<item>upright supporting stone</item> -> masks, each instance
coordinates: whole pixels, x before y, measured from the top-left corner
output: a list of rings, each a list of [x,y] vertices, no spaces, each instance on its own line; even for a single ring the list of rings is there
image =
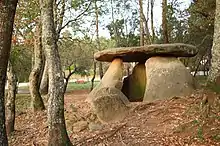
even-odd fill
[[[106,72],[102,79],[101,83],[103,87],[114,87],[120,90],[121,90],[122,86],[123,69],[123,61],[121,59],[117,58],[115,59],[114,59]]]
[[[146,81],[146,73],[145,64],[143,63],[138,63],[134,68],[131,75],[130,75],[124,79],[123,83],[122,92],[128,97],[129,101],[133,101],[131,102],[138,101],[143,101],[144,93],[145,93]]]
[[[121,59],[114,59],[102,79],[99,85],[97,85],[89,95],[87,99],[87,100],[91,105],[94,112],[97,116],[101,122],[110,122],[122,120],[126,115],[128,110],[128,106],[129,102],[126,96],[120,91],[122,87],[123,66],[123,63]]]
[[[147,60],[145,64],[146,66],[146,71],[147,81],[145,94],[144,99],[144,101],[152,101],[158,99],[165,99],[170,98],[176,96],[185,96],[191,94],[194,88],[194,84],[193,79],[190,73],[182,63],[181,61],[174,57],[151,57],[151,58]]]

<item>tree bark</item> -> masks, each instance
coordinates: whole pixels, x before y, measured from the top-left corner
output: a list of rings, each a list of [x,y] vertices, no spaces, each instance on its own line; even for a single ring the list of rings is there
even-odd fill
[[[101,46],[99,36],[99,10],[97,4],[97,0],[94,1],[95,6],[95,10],[96,20],[96,40],[99,52],[101,50]],[[99,71],[100,79],[102,79],[103,75],[103,69],[102,62],[99,62]]]
[[[151,15],[150,13],[151,17],[151,26],[152,36],[151,43],[154,43],[155,37],[154,23],[154,19],[153,21],[154,17],[154,12],[153,11],[154,5],[154,1],[156,0],[151,0],[150,3],[151,1],[150,7],[151,5]]]
[[[96,75],[96,62],[94,58],[93,61],[93,78],[91,80],[91,87],[90,91],[92,91],[94,87],[94,82]]]
[[[66,92],[68,84],[70,78],[77,70],[76,64],[75,66],[74,64],[74,69],[72,72],[71,67],[73,65],[69,65],[68,69],[69,67],[69,74],[66,76],[64,71],[64,81],[65,79],[64,88],[64,94]]]
[[[5,88],[6,74],[8,62],[11,46],[11,40],[13,28],[14,18],[17,4],[18,0],[1,0],[0,3],[0,145],[3,146],[7,146],[8,144],[6,131],[5,124],[5,115],[4,98]]]
[[[142,12],[143,17],[144,19],[145,31],[144,31],[146,34],[146,40],[145,38],[146,42],[144,43],[148,45],[151,44],[151,37],[148,25],[149,17],[149,0],[148,0],[147,7],[147,13],[145,17],[144,12]]]
[[[102,62],[99,62],[99,69],[100,81],[102,79],[104,75],[103,70],[103,66]]]
[[[15,102],[17,87],[17,79],[12,65],[9,61],[8,66],[7,76],[8,82],[7,80],[8,84],[8,89],[6,101],[5,107],[6,113],[6,128],[7,134],[9,137],[14,130],[15,118]]]
[[[162,3],[162,23],[163,33],[163,37],[164,43],[169,43],[168,35],[167,24],[167,0],[163,0]]]
[[[44,65],[43,73],[40,85],[40,91],[41,95],[46,95],[48,92],[48,85],[49,81],[48,76],[48,69],[47,65],[48,67],[47,62],[45,58]]]
[[[42,38],[48,65],[49,86],[49,90],[48,94],[49,98],[48,103],[48,123],[49,127],[48,128],[49,134],[48,145],[51,146],[57,145],[62,146],[72,145],[67,134],[64,116],[64,78],[62,72],[61,64],[56,38],[56,29],[54,25],[53,12],[53,0],[40,0],[41,13],[42,25]]]
[[[211,67],[208,79],[209,82],[216,82],[214,83],[220,84],[220,41],[219,37],[220,39],[220,33],[219,35],[220,29],[220,0],[216,0],[216,10],[215,17],[214,34],[212,50]]]
[[[113,30],[116,43],[116,47],[119,47],[120,45],[119,38],[117,33],[117,29],[115,21],[114,10],[113,4],[113,0],[111,0],[111,14],[113,26]]]
[[[140,14],[140,46],[144,46],[144,24],[143,26],[144,21],[143,8],[143,4],[142,0],[139,0]]]
[[[29,77],[29,81],[30,85],[29,87],[31,98],[31,107],[33,111],[35,111],[44,110],[45,108],[42,97],[41,98],[40,90],[39,92],[40,88],[41,76],[43,68],[43,53],[42,49],[41,34],[41,27],[39,23],[37,27],[36,27],[34,47],[34,65]]]

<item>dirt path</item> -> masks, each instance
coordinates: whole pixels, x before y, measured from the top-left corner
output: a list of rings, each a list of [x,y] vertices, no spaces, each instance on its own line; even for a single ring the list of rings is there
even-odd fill
[[[65,95],[65,114],[68,133],[73,144],[76,145],[97,145],[102,146],[106,145],[131,146],[137,145],[150,146],[166,146],[175,145],[179,146],[186,145],[193,145],[215,146],[220,145],[220,112],[216,112],[215,108],[212,109],[212,115],[207,119],[201,119],[199,107],[204,94],[200,92],[189,97],[179,98],[175,98],[164,101],[157,101],[150,103],[132,103],[130,112],[126,119],[120,122],[103,125],[99,123],[97,124],[95,130],[89,126],[91,116],[90,113],[90,106],[84,101],[89,91],[83,90],[81,91],[74,91]],[[10,138],[10,145],[18,146],[29,145],[47,145],[47,133],[46,112],[31,113],[27,111],[16,116],[16,131],[13,137]],[[87,125],[83,128],[77,131],[76,123],[82,123],[82,121],[86,121]]]

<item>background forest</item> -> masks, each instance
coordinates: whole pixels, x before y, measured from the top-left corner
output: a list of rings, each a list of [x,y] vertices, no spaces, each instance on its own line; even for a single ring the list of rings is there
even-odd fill
[[[63,71],[69,68],[73,69],[75,64],[78,69],[78,73],[85,74],[85,69],[92,75],[93,65],[93,53],[108,48],[119,47],[136,46],[140,45],[140,35],[143,35],[144,44],[163,43],[163,38],[162,25],[154,23],[155,18],[154,17],[159,15],[157,11],[151,11],[154,7],[155,3],[158,4],[155,0],[144,1],[141,3],[143,8],[144,9],[140,10],[138,1],[123,0],[121,1],[97,1],[96,7],[92,1],[76,0],[78,1],[69,1],[65,3],[65,7],[60,1],[57,6],[56,15],[60,17],[58,20],[62,19],[62,26],[58,30],[60,34],[58,44],[62,63]],[[183,5],[184,3],[177,0],[168,1],[167,8],[167,24],[168,38],[170,43],[182,42],[183,43],[193,44],[199,48],[199,55],[192,59],[188,60],[183,60],[186,66],[190,67],[192,71],[199,70],[208,70],[210,64],[212,43],[214,30],[215,2],[214,0],[205,1],[192,1],[187,9],[183,9]],[[15,24],[13,36],[13,46],[11,59],[19,82],[27,82],[32,68],[34,56],[34,38],[36,27],[39,23],[40,11],[38,1],[32,1],[28,2],[20,0],[18,4],[15,20]],[[96,29],[99,29],[98,34],[96,34]]]

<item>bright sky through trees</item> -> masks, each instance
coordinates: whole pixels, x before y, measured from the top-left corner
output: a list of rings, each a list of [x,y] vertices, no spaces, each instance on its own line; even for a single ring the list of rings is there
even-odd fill
[[[163,0],[155,0],[154,11],[154,21],[156,29],[159,29],[157,28],[161,25],[162,19],[162,15],[161,17],[162,11],[161,5],[162,1]],[[106,37],[110,37],[109,33],[106,27],[105,26],[101,26],[100,32],[100,36]],[[191,1],[192,0],[177,0],[181,3],[182,9],[183,10],[189,6]],[[105,22],[105,25],[107,25],[113,20],[108,19],[109,16],[105,16],[101,21]],[[146,11],[146,2],[145,0],[144,6],[144,10],[145,16],[147,12]],[[140,6],[136,5],[137,9],[139,9],[139,7]],[[173,0],[168,0],[168,2],[172,1]],[[150,20],[149,22],[149,28],[150,26]]]
[[[107,7],[109,7],[109,11],[110,11],[108,15],[104,14],[105,15],[100,16],[100,26],[99,33],[100,37],[104,37],[109,38],[110,36],[108,29],[107,30],[106,26],[111,23],[112,20],[111,17],[110,1],[109,4]],[[160,26],[162,22],[162,15],[161,17],[162,11],[162,0],[155,0],[154,9],[154,25],[157,31]],[[93,28],[92,26],[93,26],[92,24],[95,19],[95,15],[93,19],[90,14],[88,17],[85,17],[85,23],[81,24],[81,27],[87,31],[92,36],[94,36],[95,32],[95,24]],[[191,1],[192,0],[178,0],[179,3],[181,3],[181,9],[183,10],[189,6]],[[71,12],[73,11],[65,13],[66,17],[66,18],[64,22],[77,16],[78,14],[78,12]],[[139,9],[138,1],[134,2],[130,2],[132,3],[132,7],[136,9]],[[145,16],[147,14],[146,10],[147,12],[147,0],[143,2],[144,6],[144,8],[143,6],[144,11]],[[73,37],[74,36],[77,36],[84,37],[84,34],[82,34],[82,31],[81,31],[74,33]],[[63,30],[63,31],[67,30],[71,32],[73,35],[72,28],[70,26]],[[115,16],[115,19],[119,18],[120,20],[122,16]],[[150,21],[149,19],[149,29],[151,28]],[[168,2],[175,1],[173,0],[168,0]],[[124,16],[129,15],[127,12]]]

